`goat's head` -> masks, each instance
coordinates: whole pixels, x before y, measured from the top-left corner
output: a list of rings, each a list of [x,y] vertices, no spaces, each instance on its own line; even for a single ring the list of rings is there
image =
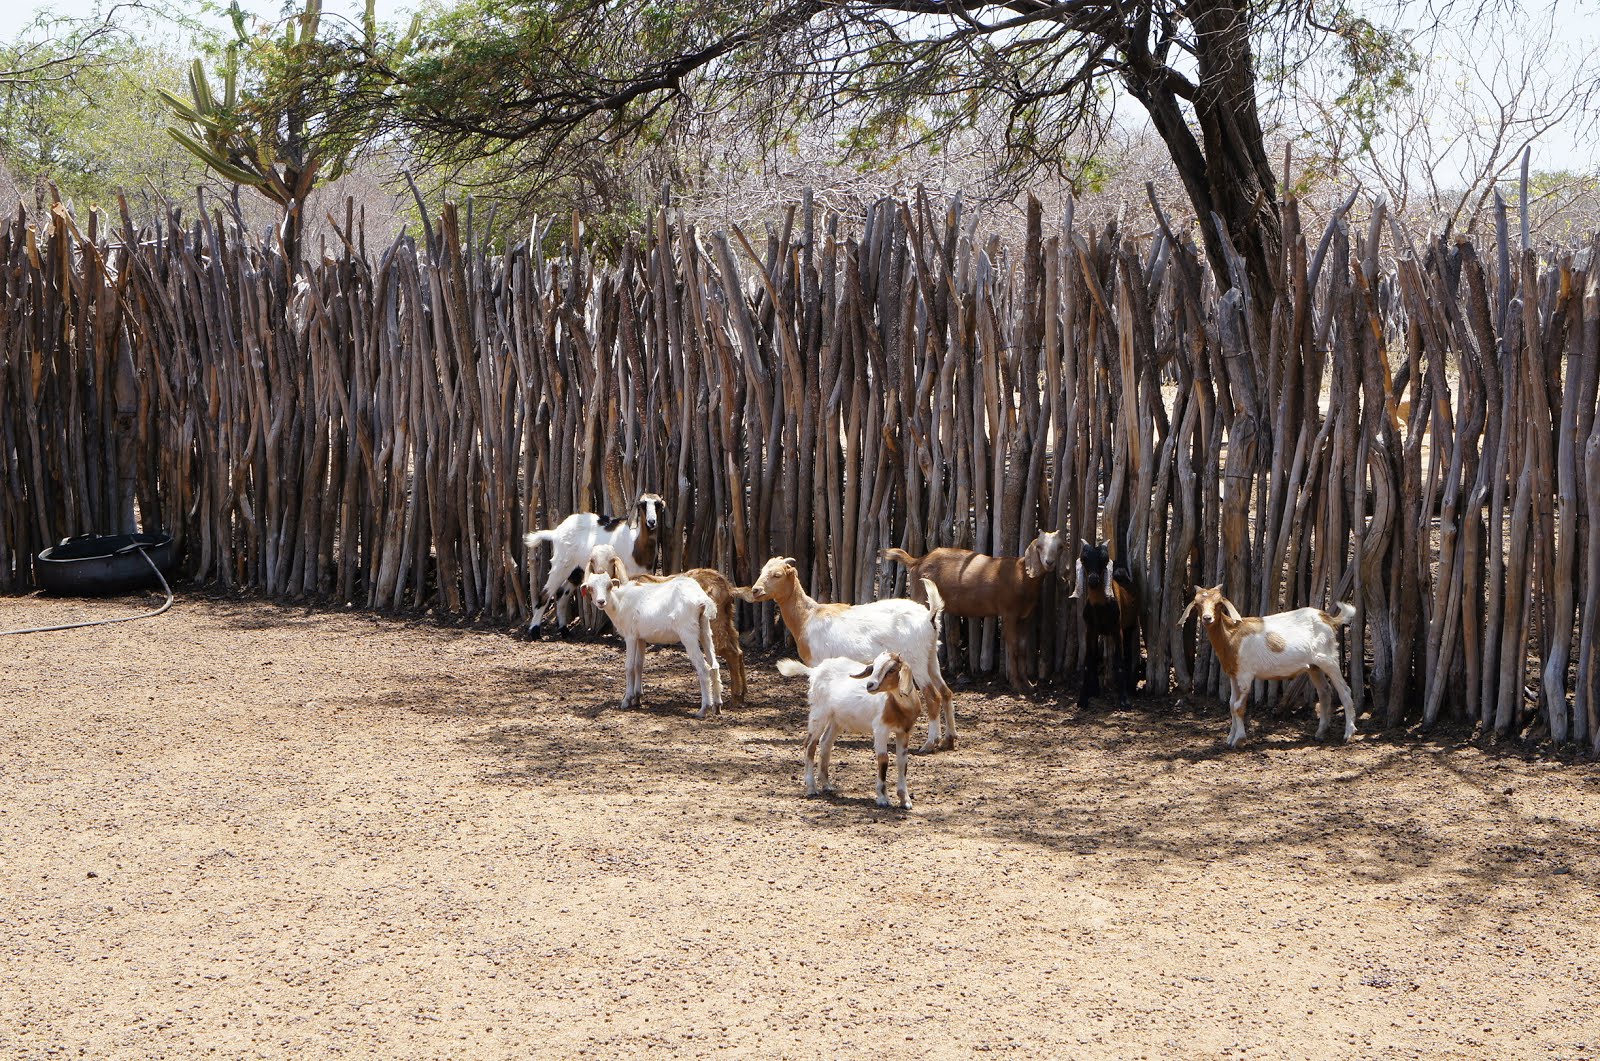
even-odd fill
[[[664,499],[654,493],[643,493],[636,502],[636,518],[643,529],[654,532],[666,525],[666,513]]]
[[[909,668],[899,654],[885,651],[880,653],[871,664],[852,676],[859,679],[866,679],[866,691],[870,694],[882,693],[892,686],[903,699],[910,699],[916,696],[917,686]]]
[[[611,593],[621,586],[623,580],[616,577],[616,571],[599,571],[588,574],[583,580],[581,592],[603,611],[606,607]]]
[[[611,574],[613,561],[620,563],[620,557],[611,545],[603,543],[594,547],[589,556],[584,574],[604,573]]]
[[[1223,596],[1223,584],[1212,587],[1197,587],[1192,600],[1180,617],[1177,625],[1182,626],[1192,612],[1196,613],[1203,627],[1210,627],[1216,620],[1219,613],[1236,622],[1241,617],[1230,601]]]
[[[773,557],[767,561],[751,588],[753,600],[759,601],[768,601],[774,599],[780,586],[790,580],[798,578],[793,557]]]
[[[1080,539],[1081,544],[1080,555],[1078,564],[1082,583],[1080,589],[1086,588],[1097,593],[1103,593],[1106,589],[1110,559],[1109,548],[1105,543],[1091,544],[1085,540]]]
[[[1056,569],[1062,546],[1059,532],[1052,531],[1040,533],[1029,545],[1024,555],[1024,570],[1028,577],[1035,578],[1042,576],[1046,571],[1052,571]]]

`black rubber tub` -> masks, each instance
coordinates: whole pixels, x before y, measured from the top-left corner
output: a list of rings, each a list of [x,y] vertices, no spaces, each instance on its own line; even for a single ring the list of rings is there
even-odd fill
[[[140,553],[144,551],[164,575],[169,575],[173,564],[173,540],[169,533],[153,534],[125,534],[110,536],[81,535],[65,539],[39,553],[35,565],[36,580],[41,589],[54,594],[76,596],[93,596],[115,594],[160,585],[156,575]]]

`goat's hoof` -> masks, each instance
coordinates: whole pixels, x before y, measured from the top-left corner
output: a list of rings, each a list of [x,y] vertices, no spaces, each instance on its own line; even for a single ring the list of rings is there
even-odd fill
[[[525,632],[526,636],[531,640],[537,640],[541,639],[541,627],[537,625],[532,625],[527,628]]]
[[[876,797],[875,802],[878,807],[889,807],[891,804],[887,797],[883,796],[884,797]]]
[[[913,809],[913,803],[909,796],[902,800],[900,804],[901,808],[908,811]]]
[[[952,735],[941,741],[937,746],[939,751],[954,751],[956,748],[956,738]]]

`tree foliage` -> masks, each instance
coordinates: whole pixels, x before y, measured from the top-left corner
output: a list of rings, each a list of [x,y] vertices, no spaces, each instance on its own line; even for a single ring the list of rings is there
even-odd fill
[[[1181,176],[1214,263],[1226,274],[1232,245],[1252,282],[1269,287],[1279,239],[1278,194],[1258,110],[1258,93],[1274,88],[1258,78],[1256,49],[1267,46],[1280,82],[1320,44],[1335,40],[1348,54],[1354,83],[1375,84],[1397,39],[1340,7],[1326,22],[1303,0],[1009,0],[899,0],[837,3],[832,0],[773,0],[755,7],[723,0],[647,3],[558,0],[467,0],[431,22],[422,47],[389,72],[401,86],[391,114],[425,163],[446,166],[507,153],[559,166],[622,144],[649,143],[687,114],[721,113],[772,141],[802,121],[836,123],[844,150],[868,158],[911,142],[930,150],[965,131],[983,127],[999,132],[1004,173],[1020,183],[1043,172],[1080,177],[1096,138],[1112,124],[1118,100],[1132,99],[1145,110]]]
[[[275,25],[261,25],[252,31],[236,0],[229,10],[236,38],[225,47],[214,87],[202,61],[196,58],[187,77],[187,97],[166,90],[162,97],[183,126],[170,128],[171,136],[220,177],[257,192],[284,211],[283,234],[293,253],[303,221],[302,206],[316,185],[342,176],[374,131],[374,119],[345,104],[352,97],[369,101],[384,88],[382,69],[404,57],[415,34],[416,21],[407,32],[381,37],[372,0],[368,0],[360,25],[325,33],[321,0],[306,0],[305,9]],[[362,62],[350,62],[350,55],[362,56]]]

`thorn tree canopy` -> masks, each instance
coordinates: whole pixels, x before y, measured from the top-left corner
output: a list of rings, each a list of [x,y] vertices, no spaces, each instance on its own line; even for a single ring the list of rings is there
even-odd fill
[[[911,139],[934,145],[956,130],[991,120],[1003,123],[1007,168],[1018,177],[1069,164],[1083,153],[1081,135],[1108,128],[1117,87],[1142,106],[1177,166],[1218,275],[1229,276],[1220,220],[1259,294],[1270,294],[1280,242],[1279,197],[1258,111],[1257,45],[1270,47],[1279,72],[1330,40],[1354,72],[1371,53],[1400,46],[1400,38],[1347,11],[1340,0],[1314,9],[1309,0],[895,0],[886,3],[809,0],[641,2],[634,0],[465,0],[432,20],[421,46],[391,71],[400,85],[393,116],[424,163],[489,157],[515,146],[521,158],[567,158],[660,128],[661,116],[685,104],[739,113],[772,136],[801,121],[829,117],[852,123],[851,144],[868,152]]]

